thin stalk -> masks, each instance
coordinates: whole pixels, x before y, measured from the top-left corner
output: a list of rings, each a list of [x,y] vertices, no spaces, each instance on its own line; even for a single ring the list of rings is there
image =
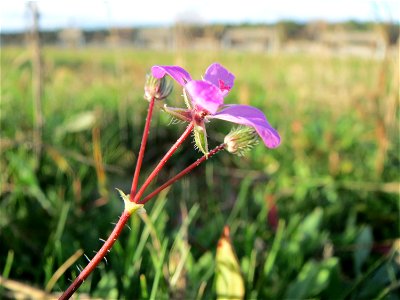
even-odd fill
[[[120,235],[125,225],[129,219],[132,214],[128,211],[124,211],[116,224],[114,229],[108,238],[100,249],[89,263],[68,288],[61,296],[59,300],[69,299],[80,286],[84,281],[104,258],[110,250],[117,239]]]
[[[44,121],[42,109],[43,85],[43,68],[42,49],[40,40],[39,27],[39,20],[40,16],[37,3],[32,1],[28,3],[31,10],[33,18],[33,22],[31,38],[32,42],[32,50],[33,54],[32,59],[32,82],[33,104],[34,127],[33,134],[33,141],[34,151],[39,165],[42,152],[42,137],[43,125]]]
[[[181,136],[160,161],[153,171],[148,177],[134,197],[133,202],[138,203],[145,190],[150,184],[158,174],[165,164],[188,136],[189,136],[192,131],[194,127],[194,123],[192,121]]]
[[[141,168],[144,156],[144,154],[148,137],[150,128],[150,125],[152,117],[155,100],[155,97],[153,96],[150,101],[146,119],[146,121],[143,134],[140,148],[136,165],[130,193],[130,201],[133,201],[136,191],[138,183]]]
[[[125,210],[119,219],[112,232],[101,248],[68,288],[61,296],[59,300],[69,299],[104,258],[120,235],[125,225],[131,216],[131,212]],[[168,160],[190,134],[194,128],[194,124],[190,123],[182,135],[165,155],[153,171],[146,180],[145,182],[133,199],[133,202],[137,203],[147,187],[158,174]],[[146,120],[145,133],[143,134],[142,145],[144,149],[147,138],[149,125],[150,121]],[[152,108],[153,105],[151,100],[149,108],[149,112],[147,120],[151,118]],[[209,157],[218,152],[214,150],[209,153]],[[195,164],[199,164],[204,160],[200,159]],[[139,157],[137,165],[140,169]],[[135,174],[139,175],[139,171],[135,170]],[[176,180],[183,176],[182,174],[180,177],[175,179]],[[132,202],[131,197],[128,199]],[[185,174],[190,171],[188,169]],[[149,197],[146,202],[150,199]],[[194,165],[191,169],[195,167]],[[155,195],[153,191],[153,196]]]
[[[208,153],[208,156],[205,156],[205,155],[197,160],[189,166],[173,177],[156,189],[151,193],[138,202],[141,204],[144,204],[163,190],[184,176],[198,166],[203,162],[225,148],[226,144],[222,143]]]

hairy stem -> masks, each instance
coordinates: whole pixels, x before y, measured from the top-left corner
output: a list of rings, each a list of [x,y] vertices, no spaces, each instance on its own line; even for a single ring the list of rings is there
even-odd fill
[[[226,145],[224,142],[209,152],[207,156],[205,155],[197,160],[189,166],[173,177],[156,189],[151,193],[138,202],[141,204],[144,204],[163,190],[184,176],[198,166],[207,159],[214,155],[220,151],[223,150]]]
[[[61,296],[59,300],[69,299],[71,297],[84,281],[92,272],[106,255],[110,250],[117,239],[121,233],[125,225],[129,219],[132,214],[128,211],[124,211],[116,224],[114,229],[99,251],[96,254],[93,258],[68,288]]]
[[[136,165],[130,193],[130,201],[133,201],[138,183],[141,167],[143,161],[144,155],[145,150],[148,137],[150,128],[150,125],[152,117],[155,100],[155,97],[153,96],[150,101],[145,125],[139,152]]]
[[[125,209],[114,229],[99,251],[82,271],[74,281],[62,295],[61,294],[60,300],[69,299],[97,266],[110,250],[117,239],[120,235],[125,225],[131,216],[131,212]],[[137,203],[147,187],[158,174],[168,160],[190,134],[193,130],[194,124],[190,123],[182,135],[165,155],[147,179],[136,195],[132,198],[130,195],[128,203],[134,202]],[[138,165],[140,171],[140,166],[141,162],[138,157],[138,162],[136,166],[135,175],[139,177]],[[146,120],[146,123],[144,135],[148,135],[148,129],[150,121]],[[143,137],[141,150],[144,149],[147,138]],[[150,103],[148,118],[149,120],[151,117],[152,103]],[[150,200],[149,196],[146,196],[146,202]],[[184,175],[183,173],[179,178],[175,178],[174,182]],[[133,182],[137,187],[137,180]],[[203,160],[199,159],[197,165]],[[157,194],[153,193],[152,197]],[[188,169],[185,174],[190,171]]]
[[[188,136],[189,136],[192,131],[194,127],[194,125],[192,121],[181,136],[160,161],[153,171],[148,177],[141,187],[140,189],[134,197],[133,202],[138,203],[145,190],[150,184],[158,174],[165,164]]]

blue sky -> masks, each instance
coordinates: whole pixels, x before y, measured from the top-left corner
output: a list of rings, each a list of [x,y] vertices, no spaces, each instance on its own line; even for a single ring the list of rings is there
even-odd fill
[[[258,0],[144,0],[140,1],[134,0],[127,1],[117,0],[112,1],[76,0],[44,0],[37,1],[41,14],[40,26],[45,29],[52,29],[71,26],[89,28],[101,27],[153,25],[170,25],[179,20],[193,20],[200,23],[235,23],[248,22],[253,23],[264,22],[268,23],[283,19],[290,19],[302,21],[318,20],[337,21],[352,19],[363,21],[389,21],[399,22],[400,16],[400,0],[303,0],[299,1],[293,0],[268,1]],[[0,21],[1,31],[24,30],[30,26],[30,21],[27,6],[27,1],[17,0],[1,0],[0,5]]]

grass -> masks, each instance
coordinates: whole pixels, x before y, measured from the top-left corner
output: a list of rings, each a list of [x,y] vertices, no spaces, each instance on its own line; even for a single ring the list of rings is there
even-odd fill
[[[79,249],[89,257],[102,245],[98,238],[105,238],[124,207],[114,188],[129,190],[147,108],[142,94],[145,75],[153,64],[181,64],[198,79],[211,62],[219,61],[236,75],[236,84],[226,102],[248,104],[261,108],[283,137],[283,144],[276,150],[268,150],[260,145],[242,159],[222,152],[147,205],[148,217],[134,218],[104,262],[80,288],[79,293],[101,298],[142,299],[178,298],[207,299],[215,297],[215,250],[224,225],[230,225],[231,238],[241,266],[248,299],[302,298],[354,299],[377,298],[399,299],[395,291],[399,286],[399,158],[398,61],[390,56],[386,62],[354,58],[311,57],[304,55],[287,56],[243,53],[166,53],[120,49],[44,49],[45,74],[43,146],[43,155],[39,162],[33,154],[32,142],[33,123],[30,56],[28,52],[15,48],[3,48],[1,56],[1,145],[0,268],[1,276],[53,293],[64,291],[86,261]],[[167,116],[156,110],[144,163],[141,182],[184,129],[182,124],[173,125]],[[186,142],[165,168],[157,180],[161,183],[199,157],[191,142]],[[229,124],[213,120],[209,132],[211,145],[218,145],[229,130]],[[182,105],[177,88],[171,104]],[[66,269],[57,280],[51,278],[60,267]],[[3,282],[2,295],[14,297]],[[274,208],[279,221],[274,220]],[[70,266],[64,264],[71,257]]]

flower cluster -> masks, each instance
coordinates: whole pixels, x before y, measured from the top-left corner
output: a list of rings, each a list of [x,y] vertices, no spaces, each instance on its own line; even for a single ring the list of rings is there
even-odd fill
[[[205,124],[212,119],[219,119],[246,126],[253,128],[261,138],[266,146],[270,148],[276,148],[280,143],[280,137],[278,133],[269,123],[263,112],[254,107],[246,105],[224,105],[224,99],[232,88],[234,84],[235,76],[217,62],[208,67],[202,80],[194,80],[187,71],[178,66],[153,66],[151,70],[152,74],[155,78],[162,78],[166,75],[170,76],[183,87],[185,100],[188,109],[176,108],[172,108],[165,105],[164,109],[175,117],[188,122],[194,122],[195,126],[194,133],[196,144],[203,153],[208,154],[207,137]]]

